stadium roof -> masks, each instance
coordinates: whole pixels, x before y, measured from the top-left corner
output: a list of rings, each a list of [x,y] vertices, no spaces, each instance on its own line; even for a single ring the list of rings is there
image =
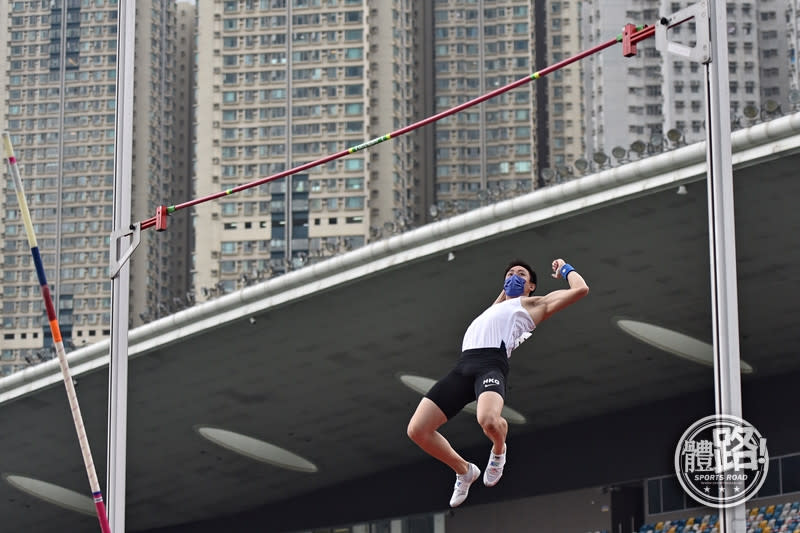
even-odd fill
[[[705,145],[701,143],[669,151],[421,227],[191,308],[131,331],[128,418],[127,530],[136,531],[209,520],[242,513],[279,513],[281,509],[320,509],[318,515],[284,517],[280,527],[297,528],[347,516],[348,501],[335,494],[357,494],[359,481],[371,491],[404,470],[435,467],[405,436],[406,423],[421,396],[399,379],[403,374],[435,380],[456,361],[465,325],[497,296],[506,262],[519,256],[539,271],[539,295],[564,286],[547,276],[552,258],[565,257],[584,275],[592,290],[587,298],[547,322],[512,355],[509,403],[526,421],[512,426],[510,440],[587,418],[608,416],[640,406],[707,390],[712,384],[712,369],[641,341],[616,326],[620,318],[653,324],[707,343],[711,336]],[[742,380],[768,380],[799,369],[800,286],[797,282],[800,181],[800,117],[799,113],[733,133],[741,354],[754,370]],[[89,495],[89,488],[55,359],[0,380],[0,474],[0,515],[6,528],[16,531],[86,531],[96,527],[96,518],[41,501],[16,488],[22,475]],[[99,474],[104,476],[108,382],[108,341],[73,351],[69,358]],[[457,448],[488,447],[472,416],[462,414],[445,427]],[[293,453],[306,461],[287,469],[251,458],[272,445]],[[218,444],[228,431],[266,443],[243,439],[227,446],[244,447],[245,456]],[[444,508],[448,486],[428,508]],[[397,503],[396,508],[424,511],[425,505]],[[409,500],[430,494],[427,486]],[[687,194],[675,194],[679,185],[685,185]]]

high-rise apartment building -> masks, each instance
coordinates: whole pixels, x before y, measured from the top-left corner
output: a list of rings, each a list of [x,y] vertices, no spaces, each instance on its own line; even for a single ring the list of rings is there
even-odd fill
[[[579,61],[554,72],[548,77],[547,126],[549,161],[551,167],[556,168],[570,167],[578,159],[582,158],[586,152],[585,141],[584,98],[583,75],[584,63]],[[549,66],[576,55],[582,50],[581,34],[582,2],[573,0],[556,0],[545,3],[546,13],[542,14],[544,19],[547,37],[547,57]]]
[[[623,57],[621,47],[613,47],[583,60],[586,86],[585,97],[587,114],[586,143],[588,155],[598,152],[610,153],[612,148],[620,146],[626,148],[636,139],[648,140],[652,133],[661,133],[663,129],[663,107],[661,55],[656,49],[654,38],[638,43],[638,55],[628,58]],[[625,23],[639,24],[656,22],[659,17],[659,0],[640,0],[633,2],[618,0],[594,0],[583,2],[584,18],[583,49],[604,42],[621,34]]]
[[[173,132],[174,166],[173,195],[171,204],[191,198],[195,195],[192,187],[194,150],[194,109],[195,71],[194,66],[196,41],[196,9],[194,0],[177,0],[176,6],[175,29],[174,79],[175,85]],[[169,232],[173,234],[168,242],[172,247],[165,256],[170,268],[170,295],[175,306],[191,306],[194,302],[194,295],[191,291],[191,259],[194,246],[194,234],[191,227],[191,217],[185,212],[178,216],[173,216],[169,223]]]
[[[16,352],[5,348],[0,343],[0,376],[9,374],[23,366]],[[0,40],[0,72],[4,73],[8,71],[8,41],[5,37]],[[9,7],[8,2],[0,2],[0,21],[4,21],[8,20],[8,11]],[[0,184],[0,202],[4,202],[5,196],[7,192],[5,169],[1,171],[4,179],[2,184]],[[6,103],[7,98],[6,93],[7,89],[6,84],[0,83],[0,102]],[[5,213],[0,212],[0,235],[5,235]],[[0,290],[0,310],[6,308],[5,304],[6,296]],[[0,246],[0,266],[4,271],[4,247]],[[0,329],[0,340],[4,335],[2,329]],[[4,121],[0,127],[0,129],[4,127]],[[10,313],[11,304],[9,304],[8,308]],[[5,81],[2,77],[0,81]]]
[[[727,23],[729,91],[732,117],[741,124],[751,118],[754,111],[766,118],[780,107],[788,109],[790,64],[787,60],[788,54],[788,37],[785,16],[787,1],[776,0],[767,2],[740,1],[727,3],[726,15]],[[681,131],[689,142],[705,139],[704,74],[703,66],[673,57],[667,57],[664,66],[664,129],[675,127]],[[675,40],[690,44],[695,37],[694,24],[690,22],[683,28],[678,27],[673,30]],[[671,7],[683,7],[683,4],[673,3]]]
[[[462,211],[501,198],[523,193],[544,183],[537,177],[542,169],[552,167],[565,168],[585,153],[583,107],[582,64],[574,63],[528,85],[492,99],[460,115],[436,124],[436,195],[438,211]],[[434,8],[435,98],[437,112],[512,82],[570,57],[580,51],[581,3],[569,0],[546,2],[438,0]]]
[[[378,1],[358,0],[230,0],[199,4],[196,103],[196,194],[202,196],[269,176],[336,153],[409,124],[415,115],[414,56],[415,50],[414,3],[407,0]],[[339,251],[359,247],[371,239],[419,222],[414,163],[414,135],[407,135],[211,203],[198,205],[193,212],[196,239],[194,257],[194,287],[200,299],[236,289],[254,280],[281,273]]]
[[[788,51],[790,87],[790,102],[793,108],[797,108],[800,103],[800,69],[797,64],[800,51],[800,1],[796,0],[787,0],[785,17],[788,37]]]
[[[498,199],[534,189],[534,170],[537,166],[536,108],[536,81],[439,121],[435,125],[435,178],[437,210],[444,213],[465,211]],[[434,33],[433,46],[435,77],[435,112],[441,112],[524,77],[535,70],[534,13],[530,2],[499,1],[495,2],[452,0],[437,0],[434,7]]]
[[[8,89],[3,95],[3,129],[7,129],[15,146],[37,236],[65,342],[80,346],[110,335],[109,237],[112,229],[116,104],[117,0],[32,0],[21,2],[1,2],[9,15],[2,17],[4,28],[2,86]],[[149,217],[157,205],[178,194],[181,186],[175,184],[174,107],[175,3],[170,0],[149,0],[137,3],[133,175],[133,217]],[[8,374],[27,361],[49,356],[50,333],[17,202],[11,180],[4,179],[2,191],[2,277],[0,287],[2,293],[0,374]],[[148,235],[133,256],[131,314],[133,318],[188,292],[173,275],[174,265],[186,259],[166,254],[181,246],[167,233],[152,241]]]
[[[705,66],[676,55],[663,56],[655,47],[655,39],[639,42],[637,57],[624,58],[617,47],[587,59],[586,100],[588,110],[587,147],[588,152],[607,151],[618,146],[627,150],[634,141],[641,140],[649,151],[660,151],[666,142],[693,142],[705,139]],[[726,3],[729,89],[734,127],[756,118],[767,118],[781,109],[788,109],[791,70],[788,13],[790,0],[772,0],[765,2],[734,0]],[[662,15],[674,13],[692,4],[686,1],[642,0],[633,3],[613,0],[595,0],[583,4],[588,13],[585,36],[586,47],[620,35],[624,23],[656,24]],[[689,21],[670,30],[669,40],[693,47],[696,39],[696,21]],[[671,133],[673,141],[666,140],[667,133]]]
[[[176,4],[175,0],[150,0],[147,4],[137,3],[136,16],[136,43],[134,103],[134,135],[132,181],[132,216],[135,222],[152,217],[157,206],[178,203],[190,198],[191,179],[189,162],[192,154],[187,148],[191,140],[191,126],[192,92],[186,88],[192,81],[193,5],[184,3]],[[182,214],[170,218],[167,232],[160,233],[150,230],[142,232],[140,246],[131,258],[130,298],[132,323],[136,325],[153,318],[165,315],[187,306],[190,239],[189,217]],[[176,13],[177,5],[181,5],[181,28],[177,26]]]

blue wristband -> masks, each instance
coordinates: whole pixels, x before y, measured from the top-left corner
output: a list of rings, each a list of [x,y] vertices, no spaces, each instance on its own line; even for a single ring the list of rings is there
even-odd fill
[[[572,272],[575,270],[570,264],[566,263],[561,267],[560,271],[561,277],[565,280],[567,280],[567,276]]]

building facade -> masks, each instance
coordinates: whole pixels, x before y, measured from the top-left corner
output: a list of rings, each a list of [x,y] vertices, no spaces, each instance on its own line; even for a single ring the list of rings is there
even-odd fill
[[[205,44],[197,49],[196,167],[195,194],[202,196],[259,180],[321,159],[408,125],[416,115],[414,78],[415,36],[414,3],[407,0],[379,2],[360,0],[228,1],[198,5],[198,41]],[[259,185],[193,210],[194,227],[197,234],[194,255],[193,283],[198,299],[208,298],[299,267],[418,223],[413,134]]]
[[[786,8],[786,13],[785,17],[787,30],[789,38],[788,43],[789,48],[788,52],[790,87],[790,103],[792,109],[796,109],[800,103],[800,70],[797,63],[800,50],[800,2],[797,0],[788,0]]]
[[[587,58],[586,95],[587,120],[586,143],[588,156],[602,151],[610,164],[609,152],[618,146],[620,158],[637,157],[673,146],[705,140],[705,66],[677,55],[664,56],[655,46],[655,38],[638,43],[638,55],[625,59],[618,47]],[[735,0],[726,3],[726,25],[729,84],[732,124],[734,128],[776,116],[782,110],[790,109],[791,78],[794,67],[791,50],[792,11],[796,0],[772,0],[765,2]],[[615,0],[596,0],[584,3],[588,14],[585,24],[584,47],[597,44],[619,35],[624,23],[655,24],[661,16],[674,13],[693,4],[687,1],[647,0],[626,3]],[[688,21],[670,30],[669,40],[693,47],[697,38],[695,21]],[[634,141],[641,141],[636,150],[630,150]]]
[[[550,155],[548,162],[552,168],[560,169],[569,168],[586,153],[585,140],[584,93],[583,80],[584,62],[580,61],[553,72],[548,81],[548,99],[546,107],[548,111],[548,119],[546,133],[548,140],[546,147]],[[582,52],[581,27],[583,3],[575,0],[557,0],[546,3],[547,12],[543,14],[546,26],[548,64],[554,64]]]
[[[9,88],[3,95],[3,128],[8,130],[14,144],[48,280],[67,348],[94,342],[110,335],[111,283],[108,275],[110,234],[112,229],[116,105],[117,0],[34,0],[21,2],[2,2],[9,15],[2,18],[8,37],[3,49],[2,86]],[[174,194],[174,104],[175,4],[167,0],[152,0],[138,3],[133,171],[133,217],[147,213]],[[3,274],[0,284],[2,295],[2,355],[0,374],[7,374],[28,364],[52,357],[50,334],[12,182],[6,178],[2,191],[2,252]],[[164,252],[174,246],[170,241],[147,241],[136,251],[132,273],[131,317],[172,298],[170,293],[185,294],[164,262]]]
[[[536,165],[537,137],[536,120],[537,100],[536,81],[435,122],[435,213],[446,214],[466,211],[494,201],[533,189]],[[435,112],[441,112],[529,75],[534,71],[536,52],[533,29],[535,22],[533,5],[528,2],[465,2],[461,0],[438,0],[433,8],[434,34],[433,39]]]

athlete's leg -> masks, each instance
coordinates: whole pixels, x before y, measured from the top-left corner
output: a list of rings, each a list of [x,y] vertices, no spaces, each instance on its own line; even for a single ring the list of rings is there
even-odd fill
[[[501,415],[502,408],[504,403],[503,397],[498,393],[493,391],[485,391],[478,398],[478,420],[485,433],[492,441],[493,445],[483,477],[484,484],[489,487],[496,485],[502,476],[506,459],[506,447],[505,443],[508,427],[507,421]]]
[[[465,475],[469,469],[469,463],[460,456],[452,447],[445,437],[436,430],[448,420],[446,416],[438,406],[427,397],[423,397],[408,425],[407,432],[409,438],[428,454],[448,465],[459,475]]]
[[[500,393],[492,391],[484,391],[478,396],[477,405],[477,419],[485,434],[493,443],[492,452],[498,455],[504,453],[504,446],[508,430],[508,423],[501,415],[502,409],[504,405],[504,400]]]

